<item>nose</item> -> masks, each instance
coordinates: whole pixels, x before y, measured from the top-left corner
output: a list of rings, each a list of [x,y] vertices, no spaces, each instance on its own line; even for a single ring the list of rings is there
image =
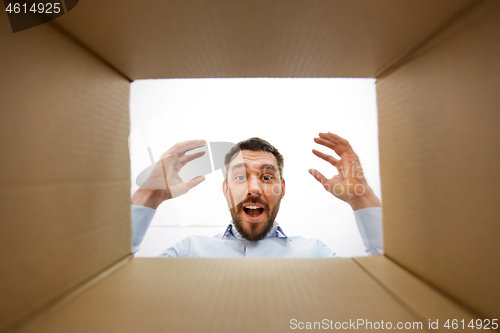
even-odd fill
[[[256,196],[254,195],[260,196],[262,192],[260,186],[260,184],[257,178],[255,177],[250,177],[248,180],[248,195],[251,196]]]

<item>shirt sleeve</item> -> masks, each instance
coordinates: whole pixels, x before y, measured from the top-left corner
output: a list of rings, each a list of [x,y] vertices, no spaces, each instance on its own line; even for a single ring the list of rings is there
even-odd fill
[[[190,241],[189,237],[186,238],[178,242],[172,246],[168,248],[159,255],[161,257],[189,257]]]
[[[140,246],[152,220],[154,216],[156,211],[154,209],[144,206],[136,205],[132,205],[132,253],[134,254],[138,251]]]
[[[356,221],[365,249],[366,253],[371,255],[378,254],[383,254],[382,245],[382,213],[380,207],[371,207],[367,208],[361,209],[354,211]]]

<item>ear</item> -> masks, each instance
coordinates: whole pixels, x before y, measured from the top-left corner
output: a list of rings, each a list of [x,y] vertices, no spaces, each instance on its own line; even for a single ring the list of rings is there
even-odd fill
[[[230,197],[231,196],[229,192],[230,191],[229,186],[227,182],[227,180],[224,180],[222,184],[222,190],[227,202],[230,209],[232,208],[232,201]]]
[[[285,195],[285,181],[283,178],[282,183],[282,189],[281,200]]]
[[[222,190],[225,197],[228,198],[228,185],[226,180],[223,180],[222,186]]]

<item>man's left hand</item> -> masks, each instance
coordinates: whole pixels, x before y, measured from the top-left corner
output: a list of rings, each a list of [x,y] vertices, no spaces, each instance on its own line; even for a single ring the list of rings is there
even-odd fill
[[[380,201],[369,186],[364,176],[358,156],[353,150],[348,141],[333,133],[319,133],[319,137],[314,139],[315,142],[332,149],[342,158],[337,159],[330,155],[325,154],[314,149],[312,151],[315,155],[332,164],[337,169],[338,174],[329,179],[327,178],[318,171],[310,168],[309,172],[323,185],[325,189],[336,197],[346,202],[355,210],[371,207],[381,207]]]

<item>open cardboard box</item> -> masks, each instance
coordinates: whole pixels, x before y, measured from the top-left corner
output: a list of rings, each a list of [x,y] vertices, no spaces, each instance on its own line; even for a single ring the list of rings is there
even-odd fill
[[[4,11],[0,16],[1,197],[0,252],[0,330],[27,332],[262,332],[291,330],[290,320],[312,322],[327,319],[337,322],[364,321],[422,322],[424,330],[437,319],[441,331],[446,320],[500,319],[500,177],[496,174],[500,169],[500,1],[461,0],[375,0],[240,0],[182,1],[82,0],[72,11],[50,23],[13,34]],[[132,259],[131,249],[129,160],[127,142],[129,131],[129,87],[132,80],[152,78],[201,78],[205,77],[376,77],[377,85],[385,256],[338,259]]]

